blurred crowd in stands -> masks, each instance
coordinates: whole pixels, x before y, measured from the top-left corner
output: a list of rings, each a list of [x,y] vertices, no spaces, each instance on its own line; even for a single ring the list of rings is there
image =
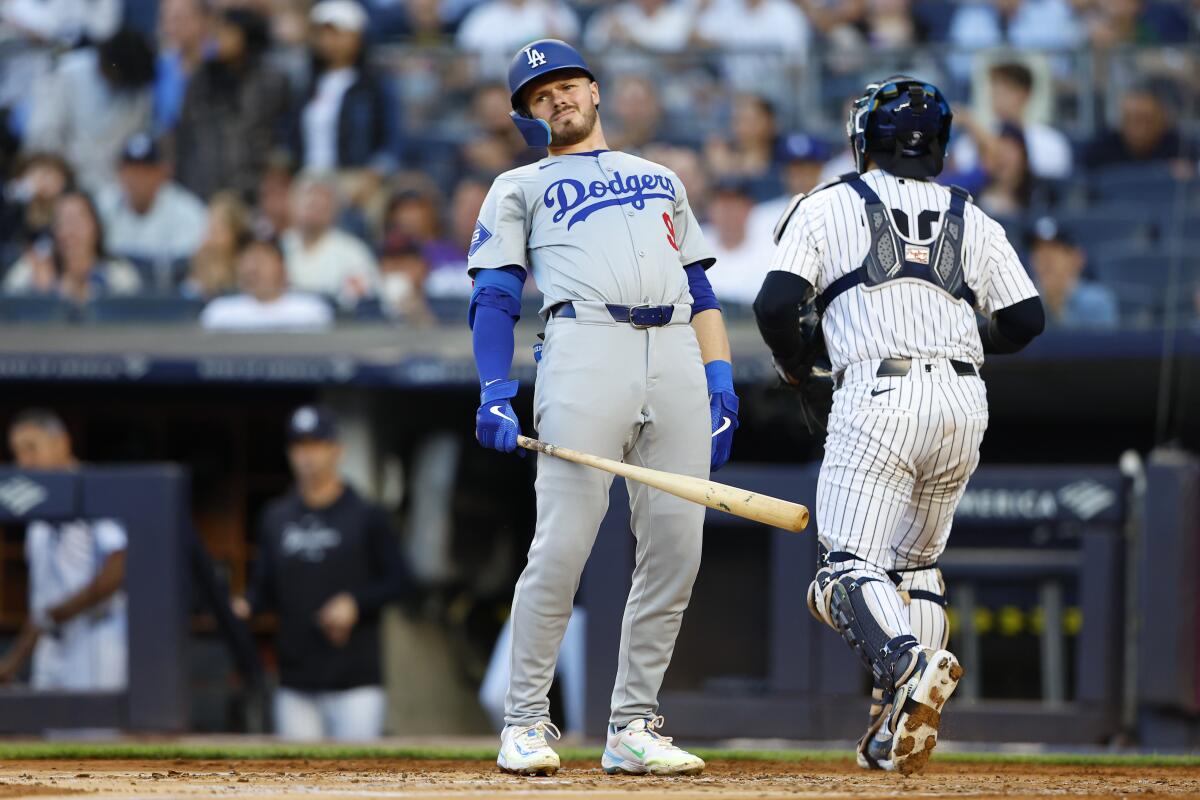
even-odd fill
[[[868,79],[903,70],[937,82],[955,101],[955,132],[944,182],[964,185],[984,209],[1003,221],[1041,287],[1053,325],[1100,328],[1194,319],[1200,309],[1200,244],[1189,222],[1200,215],[1197,159],[1200,3],[1136,0],[472,0],[8,0],[0,4],[0,320],[197,320],[212,329],[323,329],[342,320],[400,320],[417,326],[465,319],[466,253],[477,212],[495,175],[536,158],[511,124],[504,68],[517,47],[548,34],[582,43],[601,79],[602,119],[610,145],[664,164],[679,175],[719,257],[711,282],[732,311],[752,300],[770,262],[772,228],[788,197],[853,168],[841,129],[843,108]]]

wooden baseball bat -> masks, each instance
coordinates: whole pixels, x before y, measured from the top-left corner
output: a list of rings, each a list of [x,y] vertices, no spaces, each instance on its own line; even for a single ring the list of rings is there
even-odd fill
[[[804,531],[809,521],[809,510],[803,505],[756,493],[714,481],[633,465],[573,450],[524,436],[518,436],[518,445],[525,449],[606,471],[613,474],[634,480],[692,502],[748,519],[793,532]]]

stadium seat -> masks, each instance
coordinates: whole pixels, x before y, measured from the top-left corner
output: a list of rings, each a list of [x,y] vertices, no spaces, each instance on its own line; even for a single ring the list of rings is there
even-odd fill
[[[72,321],[78,317],[78,311],[73,305],[54,295],[0,295],[0,322],[9,323],[60,323]]]
[[[1170,312],[1187,319],[1196,316],[1193,310],[1194,294],[1200,281],[1200,260],[1182,257],[1176,266],[1172,263],[1170,254],[1162,252],[1123,253],[1119,252],[1096,257],[1091,265],[1097,277],[1116,292],[1123,319],[1163,323]],[[1167,283],[1175,269],[1173,282]]]
[[[133,254],[124,254],[120,256],[134,266],[140,277],[145,292],[173,292],[186,277],[190,266],[190,260],[186,258],[156,258]]]
[[[1158,216],[1127,207],[1118,208],[1107,206],[1083,213],[1059,215],[1058,221],[1086,251],[1092,252],[1096,246],[1116,244],[1140,247],[1149,247],[1157,234]]]
[[[429,298],[429,306],[439,322],[445,324],[465,324],[467,318],[468,302],[467,298],[451,297]]]
[[[101,324],[188,323],[196,321],[204,305],[203,300],[174,296],[152,295],[99,298],[88,304],[83,312],[85,321]]]
[[[1195,181],[1179,181],[1172,175],[1169,164],[1162,162],[1153,163],[1110,166],[1096,171],[1090,176],[1091,196],[1095,204],[1114,203],[1127,208],[1136,207],[1162,209],[1195,193]]]
[[[380,299],[370,297],[359,300],[352,309],[337,309],[337,317],[339,321],[360,322],[387,322],[389,318]]]

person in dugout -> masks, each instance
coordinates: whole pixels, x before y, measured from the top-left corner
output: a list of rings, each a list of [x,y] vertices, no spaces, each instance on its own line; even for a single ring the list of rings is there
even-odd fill
[[[294,489],[268,505],[260,521],[257,564],[247,596],[233,599],[233,612],[244,620],[255,614],[274,611],[279,619],[277,643],[279,682],[273,704],[276,734],[288,739],[358,741],[379,738],[383,732],[386,704],[381,668],[380,611],[385,604],[401,599],[412,586],[391,521],[383,508],[362,498],[342,477],[338,467],[343,452],[334,416],[324,408],[305,406],[295,410],[288,424],[288,457],[295,480]]]

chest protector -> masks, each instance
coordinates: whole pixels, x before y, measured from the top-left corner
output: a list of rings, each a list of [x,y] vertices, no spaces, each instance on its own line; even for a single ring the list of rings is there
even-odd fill
[[[870,287],[905,278],[922,280],[933,284],[958,300],[964,300],[974,308],[976,302],[975,293],[966,285],[961,258],[962,237],[965,229],[964,210],[970,194],[958,186],[951,186],[951,202],[938,235],[932,245],[906,245],[892,223],[887,209],[876,193],[857,174],[841,178],[864,200],[871,243],[863,265],[833,281],[817,299],[818,310],[823,313],[836,297],[860,284]]]

